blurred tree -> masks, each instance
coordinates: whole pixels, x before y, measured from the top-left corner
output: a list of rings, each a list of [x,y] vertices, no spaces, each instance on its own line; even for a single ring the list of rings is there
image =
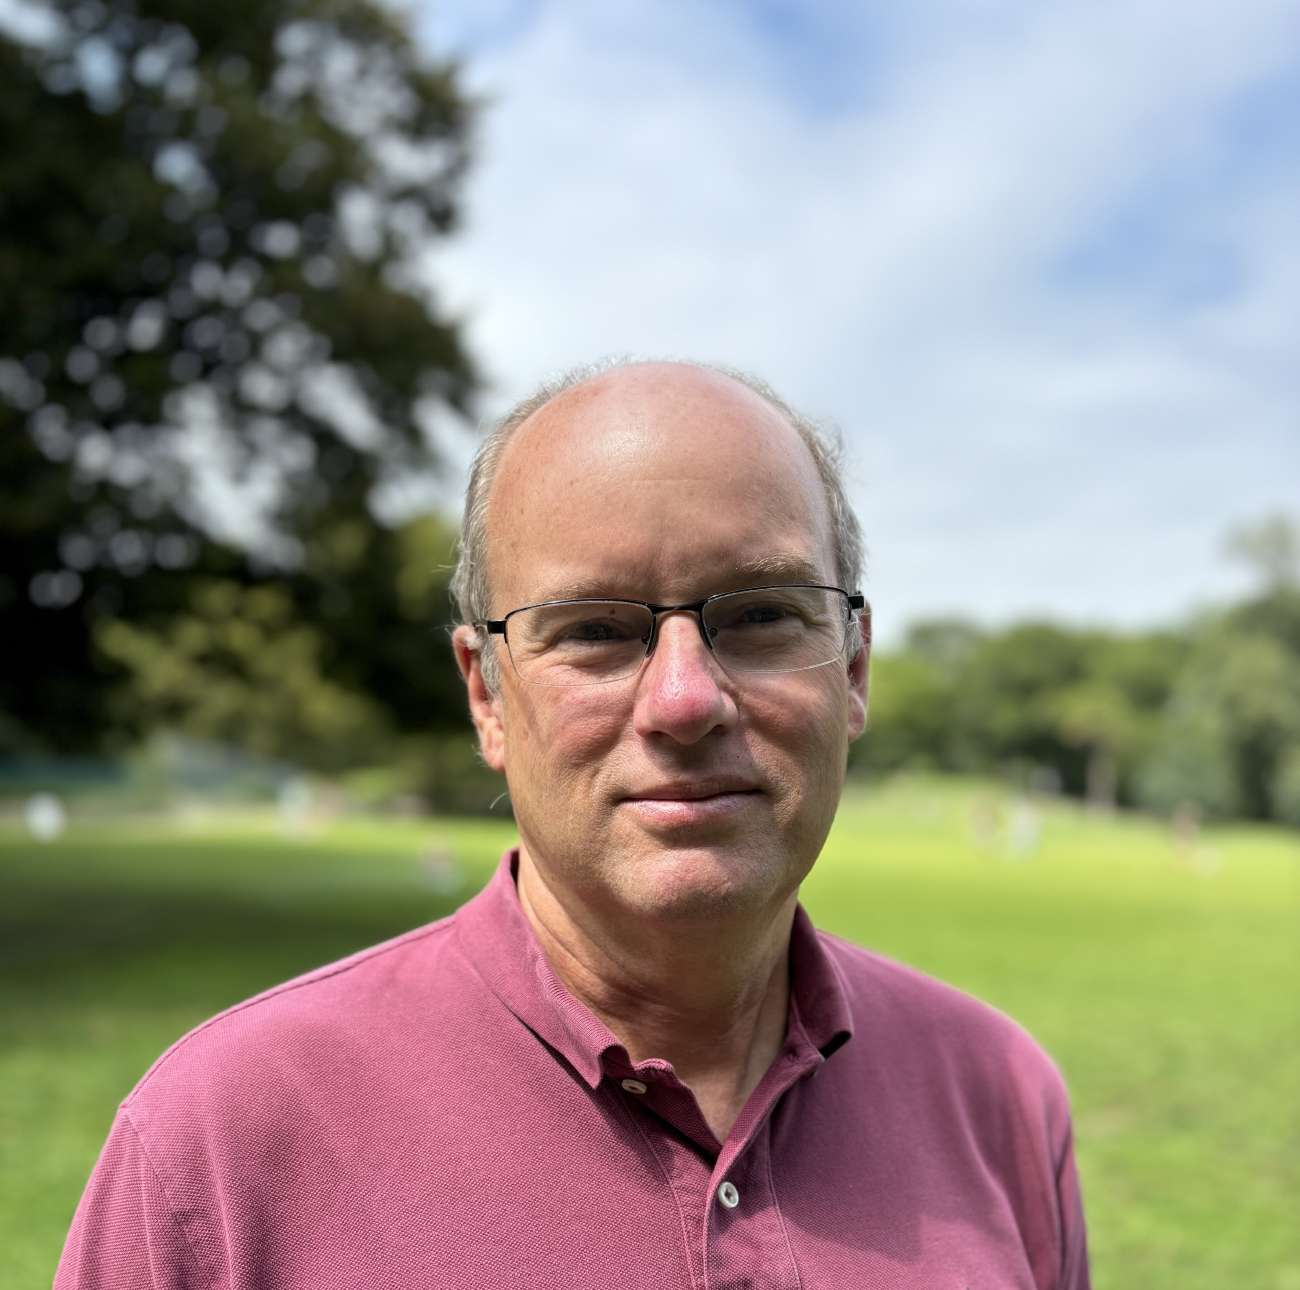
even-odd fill
[[[1295,588],[1300,582],[1300,532],[1290,517],[1282,512],[1255,523],[1239,527],[1229,535],[1226,545],[1229,553],[1254,568],[1266,592]]]
[[[329,760],[383,729],[430,729],[463,721],[449,652],[428,630],[446,619],[445,576],[424,577],[446,561],[452,535],[434,525],[397,524],[429,498],[439,424],[467,409],[476,380],[453,323],[440,312],[426,269],[429,242],[453,228],[457,185],[466,161],[469,113],[451,67],[423,63],[393,10],[367,0],[51,0],[33,15],[25,41],[0,37],[0,653],[0,706],[10,747],[28,739],[60,751],[95,746],[114,724],[174,720],[271,745],[274,724],[305,761]],[[285,689],[244,727],[226,714],[277,684]],[[141,703],[136,711],[111,696],[124,675]]]
[[[298,615],[283,583],[274,582],[248,588],[233,580],[193,584],[193,603],[188,611],[171,616],[163,630],[152,630],[109,616],[99,622],[99,643],[105,655],[127,669],[133,684],[117,696],[131,705],[125,720],[181,732],[202,739],[242,746],[253,752],[294,763],[342,769],[372,761],[383,746],[383,715],[370,700],[325,678],[320,671],[322,643],[318,632]]]
[[[965,764],[954,714],[961,672],[983,637],[971,624],[959,619],[942,619],[913,625],[901,650],[889,653],[877,650],[872,655],[867,734],[850,749],[850,766],[867,770],[920,769],[949,769]]]
[[[1126,696],[1119,687],[1102,678],[1088,677],[1065,688],[1057,694],[1052,705],[1055,727],[1065,746],[1083,749],[1087,757],[1085,776],[1085,794],[1090,804],[1101,809],[1113,809],[1117,802],[1119,787],[1118,755],[1121,748],[1131,739],[1134,722],[1134,714]]]
[[[912,767],[990,772],[1051,770],[1066,790],[1104,807],[1132,801],[1167,814],[1189,804],[1208,816],[1277,819],[1300,825],[1300,533],[1286,516],[1274,516],[1231,535],[1229,549],[1255,567],[1261,589],[1251,599],[1184,630],[1120,635],[1042,623],[1017,625],[997,633],[957,621],[939,621],[914,627],[899,650],[874,657],[868,731],[850,758],[856,768],[883,771]]]
[[[948,680],[926,659],[907,652],[890,654],[879,653],[872,658],[867,734],[850,748],[850,766],[875,770],[910,769],[943,769],[948,763],[953,692]]]
[[[1300,587],[1288,573],[1286,527],[1274,521],[1253,531],[1267,538],[1268,561],[1259,560],[1263,593],[1184,632],[1152,632],[1128,635],[1031,623],[992,633],[954,622],[925,623],[910,632],[901,650],[874,658],[868,731],[851,759],[862,770],[927,768],[1023,774],[1050,768],[1066,790],[1104,807],[1131,801],[1168,814],[1186,803],[1213,817],[1244,816],[1300,823]]]
[[[1070,792],[1083,791],[1087,760],[1086,751],[1062,737],[1057,709],[1059,693],[1089,679],[1089,655],[1096,645],[1090,634],[1044,623],[1029,623],[983,638],[962,670],[955,715],[966,760],[982,769],[1008,763],[1051,766]]]
[[[1142,798],[1153,808],[1168,810],[1187,800],[1216,815],[1244,814],[1250,817],[1296,819],[1296,765],[1300,763],[1300,589],[1281,580],[1264,594],[1202,624],[1186,666],[1179,675],[1160,739],[1143,773]]]
[[[1273,782],[1273,808],[1278,819],[1296,827],[1300,827],[1300,742],[1291,745],[1280,759]]]
[[[1186,640],[1174,634],[1158,632],[1126,637],[1090,632],[1084,677],[1058,692],[1048,703],[1057,733],[1065,745],[1083,750],[1086,755],[1084,790],[1089,802],[1100,809],[1112,809],[1122,796],[1131,802],[1136,796],[1136,776],[1159,736],[1162,714],[1187,651]]]
[[[947,621],[920,625],[910,632],[902,650],[874,660],[869,727],[854,764],[876,769],[916,766],[988,772],[1010,767],[1047,769],[1070,792],[1086,794],[1103,807],[1134,798],[1136,773],[1160,735],[1162,714],[1188,646],[1178,633],[1152,633],[1130,637],[1043,624],[1020,625],[1001,632],[982,632],[964,623]]]
[[[1142,766],[1137,779],[1137,799],[1142,805],[1168,816],[1191,804],[1201,814],[1224,819],[1235,815],[1241,806],[1225,728],[1215,711],[1178,692],[1167,710],[1161,737],[1148,761]]]

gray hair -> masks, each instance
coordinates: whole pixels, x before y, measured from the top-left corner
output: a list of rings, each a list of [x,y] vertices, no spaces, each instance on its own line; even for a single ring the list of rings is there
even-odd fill
[[[517,430],[540,409],[567,390],[594,377],[630,364],[634,359],[609,359],[574,369],[536,389],[501,418],[485,438],[475,456],[469,478],[457,562],[450,585],[460,622],[467,624],[492,618],[492,600],[488,564],[488,517],[490,492],[504,449]],[[848,500],[842,477],[845,452],[840,434],[801,415],[758,378],[725,366],[701,363],[685,365],[727,376],[756,394],[793,426],[813,458],[828,506],[836,571],[841,586],[852,594],[860,589],[864,564],[864,548],[861,527]],[[499,681],[497,652],[482,650],[482,673],[490,691],[495,691]],[[856,620],[850,644],[855,653],[861,639]],[[479,646],[486,642],[486,634],[479,632]]]

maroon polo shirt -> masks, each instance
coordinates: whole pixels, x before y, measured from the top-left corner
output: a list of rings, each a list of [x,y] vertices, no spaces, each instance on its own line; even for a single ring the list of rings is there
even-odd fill
[[[1066,1096],[1055,1068],[1024,1032],[999,1013],[913,971],[814,930],[801,909],[793,926],[791,1003],[785,1044],[723,1144],[714,1139],[691,1093],[664,1060],[634,1064],[614,1035],[561,985],[521,910],[508,854],[490,886],[453,916],[272,990],[205,1023],[165,1053],[123,1104],[74,1220],[55,1283],[56,1290],[394,1290],[418,1287],[607,1287],[625,1290],[878,1287],[882,1290],[1084,1290],[1089,1282]]]

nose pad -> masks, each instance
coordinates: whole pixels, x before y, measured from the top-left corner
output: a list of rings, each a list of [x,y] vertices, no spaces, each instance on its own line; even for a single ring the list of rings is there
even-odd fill
[[[660,625],[663,618],[671,613],[692,613],[696,618],[697,626],[701,639],[711,654],[715,652],[711,637],[711,630],[707,628],[704,622],[701,609],[681,609],[664,611],[655,615],[649,635],[643,639],[647,641],[647,659],[653,654],[659,639]]]

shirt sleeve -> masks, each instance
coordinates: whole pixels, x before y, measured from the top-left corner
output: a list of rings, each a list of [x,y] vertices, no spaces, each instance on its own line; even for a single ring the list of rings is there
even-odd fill
[[[1058,1283],[1061,1290],[1090,1290],[1090,1280],[1085,1223],[1081,1191],[1074,1154],[1072,1128],[1068,1128],[1057,1174],[1057,1198],[1061,1217],[1062,1247],[1061,1277]]]
[[[77,1209],[54,1280],[54,1290],[208,1290],[210,1279],[202,1274],[193,1251],[170,1206],[161,1183],[127,1111],[120,1109],[109,1137]]]

